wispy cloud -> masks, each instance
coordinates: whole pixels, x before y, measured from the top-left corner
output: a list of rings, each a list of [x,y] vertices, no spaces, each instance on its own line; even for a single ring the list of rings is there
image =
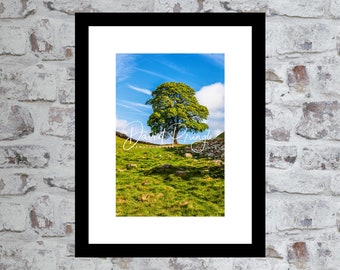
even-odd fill
[[[224,67],[224,54],[202,54],[202,55],[210,60],[214,63],[222,67]]]
[[[132,106],[127,105],[122,103],[117,102],[117,106],[119,106],[130,110],[133,111],[141,113],[145,113],[143,111],[136,108]]]
[[[138,92],[145,93],[143,94],[151,95],[152,91],[151,91],[147,89],[137,87],[129,84],[128,86],[132,89]]]
[[[135,56],[131,55],[123,54],[117,54],[116,57],[116,78],[117,82],[120,82],[125,80],[128,79],[133,71],[135,64]]]
[[[117,100],[117,105],[128,109],[132,111],[135,111],[144,114],[146,114],[145,110],[146,111],[148,111],[152,109],[153,108],[149,105],[143,104],[144,103],[133,102],[125,100],[119,100],[118,102]],[[148,113],[147,115],[149,115]]]
[[[171,62],[162,60],[162,61],[158,62],[162,65],[166,66],[168,68],[181,74],[186,74],[188,73],[183,66],[177,65]]]
[[[158,73],[148,70],[140,68],[137,68],[135,69],[151,75],[164,79],[170,81],[174,81],[174,79],[172,78],[159,73]]]
[[[125,104],[128,104],[132,106],[135,106],[141,108],[147,109],[151,109],[151,105],[146,105],[142,103],[133,102],[127,101],[123,101],[127,103]]]

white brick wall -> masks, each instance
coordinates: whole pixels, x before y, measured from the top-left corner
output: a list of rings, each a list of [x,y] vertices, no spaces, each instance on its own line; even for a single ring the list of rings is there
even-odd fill
[[[298,269],[340,269],[340,76],[340,0],[330,0],[295,1],[289,0],[237,0],[233,1],[207,0],[178,1],[174,0],[78,0],[0,0],[0,269],[42,269],[46,270],[77,269],[134,269],[138,270],[161,269],[185,270],[194,269],[273,269],[277,270]],[[267,258],[258,259],[208,258],[124,258],[79,259],[74,257],[74,55],[74,13],[79,11],[104,12],[267,12],[266,53],[266,120],[266,160],[267,222]]]

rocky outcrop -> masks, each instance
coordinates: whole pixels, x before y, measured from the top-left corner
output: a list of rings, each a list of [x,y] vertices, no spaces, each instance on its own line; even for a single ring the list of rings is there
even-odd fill
[[[199,158],[203,157],[210,158],[216,160],[224,160],[225,152],[225,146],[224,139],[217,138],[217,139],[210,140],[202,142],[195,143],[191,145],[188,145],[177,150],[180,154],[184,156],[188,156],[190,153],[194,158]]]

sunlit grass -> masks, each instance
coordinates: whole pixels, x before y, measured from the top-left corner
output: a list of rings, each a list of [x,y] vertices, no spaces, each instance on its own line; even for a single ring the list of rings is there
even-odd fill
[[[186,158],[178,151],[182,146],[176,146],[180,148],[161,148],[139,143],[128,151],[123,150],[124,139],[116,137],[116,216],[224,216],[224,191],[225,187],[224,182],[224,166],[216,163],[215,161],[205,158]]]

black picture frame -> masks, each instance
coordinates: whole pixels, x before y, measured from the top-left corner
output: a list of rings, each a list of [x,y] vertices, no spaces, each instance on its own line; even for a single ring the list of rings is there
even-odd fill
[[[75,159],[75,179],[76,183],[75,200],[75,257],[82,257],[265,257],[265,251],[265,13],[260,13],[75,13],[75,32],[76,52],[75,56],[76,98]],[[134,244],[126,243],[89,244],[89,174],[88,170],[89,164],[89,78],[89,28],[98,26],[124,26],[128,27],[149,26],[173,26],[177,27],[186,26],[202,27],[219,26],[246,26],[251,27],[252,39],[251,65],[252,81],[252,106],[251,110],[252,116],[252,147],[251,151],[252,165],[251,217],[252,227],[251,231],[252,239],[250,244],[235,243],[237,244],[211,243],[206,244],[180,243],[140,243]]]

